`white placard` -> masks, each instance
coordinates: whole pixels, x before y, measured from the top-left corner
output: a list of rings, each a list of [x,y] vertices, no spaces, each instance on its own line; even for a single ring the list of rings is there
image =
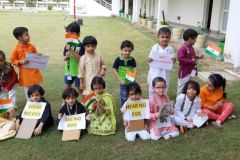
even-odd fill
[[[30,62],[26,64],[25,63],[24,68],[29,68],[40,69],[44,69],[46,66],[48,62],[49,57],[48,56],[44,56],[40,54],[28,53],[26,54],[26,58],[24,58]]]
[[[173,111],[173,101],[169,101],[171,102],[166,103],[161,106],[159,111],[160,115],[160,118],[156,120],[156,124],[155,122],[156,128],[170,127],[172,125],[171,120],[171,115],[170,113],[172,109]]]
[[[173,66],[173,63],[172,58],[174,58],[174,54],[159,54],[159,56],[154,57],[152,62],[149,63],[149,67],[161,69],[166,70],[172,70]]]
[[[206,115],[207,116],[202,116],[202,117],[196,114],[192,117],[193,121],[193,123],[198,129],[200,127],[208,120],[208,116]]]
[[[150,119],[150,114],[149,101],[147,98],[146,100],[132,101],[128,102],[123,110],[124,114],[123,113],[124,120],[131,121],[131,120],[135,120]]]
[[[67,117],[64,113],[64,115],[61,119],[58,126],[58,130],[70,130],[85,129],[86,127],[86,121],[85,114],[87,113],[83,113],[81,114],[74,115],[68,116]]]
[[[22,118],[27,119],[39,119],[41,118],[43,113],[46,106],[46,103],[44,102],[33,102],[27,101],[27,104],[26,104],[21,116]]]

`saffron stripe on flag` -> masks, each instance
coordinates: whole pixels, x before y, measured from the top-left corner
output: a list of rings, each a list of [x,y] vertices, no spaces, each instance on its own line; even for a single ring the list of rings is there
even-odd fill
[[[79,43],[78,38],[76,34],[68,33],[66,35],[65,33],[66,42],[69,43],[73,43],[78,44]]]
[[[86,96],[82,101],[84,104],[92,98],[96,96],[96,95],[93,91],[92,93]]]
[[[126,79],[132,82],[134,82],[136,76],[133,72],[129,71],[127,71],[126,74]]]
[[[14,107],[14,106],[11,100],[9,99],[0,99],[0,113],[4,113],[8,112],[8,108]]]
[[[219,47],[214,43],[210,43],[207,48],[206,47],[205,53],[214,58],[218,58],[218,56],[219,56],[221,52],[221,48]]]

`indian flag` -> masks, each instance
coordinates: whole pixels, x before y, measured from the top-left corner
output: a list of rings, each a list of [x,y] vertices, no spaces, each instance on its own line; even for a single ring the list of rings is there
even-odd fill
[[[8,112],[8,108],[14,107],[14,106],[11,100],[9,99],[0,99],[0,113],[4,113]]]
[[[71,43],[76,44],[80,43],[78,41],[78,38],[76,34],[68,33],[66,35],[65,33],[66,43]]]
[[[93,91],[92,93],[86,96],[82,101],[82,102],[85,106],[87,109],[91,104],[92,102],[96,100],[96,95]]]
[[[130,82],[134,82],[135,80],[136,75],[132,72],[131,71],[127,71],[126,74],[126,80]]]
[[[221,52],[221,48],[216,45],[218,44],[214,43],[209,43],[208,47],[206,48],[205,53],[214,58],[218,58]]]

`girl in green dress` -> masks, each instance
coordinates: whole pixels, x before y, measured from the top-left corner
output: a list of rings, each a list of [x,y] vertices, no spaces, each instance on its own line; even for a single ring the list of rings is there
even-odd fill
[[[105,82],[102,77],[94,77],[91,83],[91,88],[92,90],[95,94],[96,95],[94,100],[90,105],[88,109],[89,109],[89,114],[90,124],[88,128],[88,133],[98,135],[108,135],[115,134],[116,128],[116,120],[115,115],[116,105],[112,95],[104,91],[105,87]]]

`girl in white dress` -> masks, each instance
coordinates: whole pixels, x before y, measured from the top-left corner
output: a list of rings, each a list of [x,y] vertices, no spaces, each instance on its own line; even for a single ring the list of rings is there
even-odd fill
[[[193,123],[195,119],[196,118],[206,116],[201,110],[201,101],[198,95],[199,95],[200,91],[200,87],[198,83],[196,81],[190,80],[184,86],[182,94],[179,95],[176,100],[175,108],[176,112],[175,111],[174,119],[175,125],[180,126],[180,132],[184,132],[184,129],[188,128],[192,128],[195,127],[195,124]]]
[[[163,27],[164,28],[160,28],[158,32],[158,36],[159,44],[155,44],[152,48],[148,58],[148,63],[150,64],[154,62],[155,64],[158,63],[160,64],[158,65],[150,66],[149,72],[148,75],[149,95],[150,96],[152,96],[154,92],[151,84],[154,78],[159,77],[161,77],[165,79],[167,86],[167,87],[165,91],[166,94],[168,89],[170,78],[170,76],[171,70],[168,70],[161,68],[161,64],[158,62],[157,62],[160,56],[163,55],[169,54],[172,58],[173,63],[175,63],[176,60],[173,47],[168,45],[169,42],[171,37],[171,33],[170,29]]]

